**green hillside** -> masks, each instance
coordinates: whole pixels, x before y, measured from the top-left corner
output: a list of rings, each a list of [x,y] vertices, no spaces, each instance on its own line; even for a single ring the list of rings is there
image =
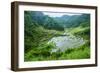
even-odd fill
[[[24,38],[24,42],[25,42],[24,46],[25,48],[24,61],[37,61],[50,60],[54,60],[71,59],[83,59],[90,58],[90,15],[88,14],[72,15],[73,16],[65,15],[64,15],[60,17],[50,17],[49,15],[45,15],[43,12],[37,11],[25,11],[24,14],[24,23],[25,27],[23,28],[25,28],[24,33],[25,33]],[[48,45],[48,41],[54,37],[63,36],[67,36],[69,33],[69,37],[71,35],[78,37],[81,37],[88,42],[85,43],[85,44],[77,48],[73,49],[73,47],[71,50],[71,48],[62,52],[60,51],[51,53],[51,50],[54,48],[56,48],[56,45],[53,43],[49,43]],[[68,34],[63,34],[66,33]]]

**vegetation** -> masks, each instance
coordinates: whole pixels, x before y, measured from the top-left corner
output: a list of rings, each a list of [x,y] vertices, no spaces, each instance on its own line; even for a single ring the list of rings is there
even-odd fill
[[[60,17],[51,17],[48,15],[43,14],[43,12],[37,11],[25,11],[24,14],[24,23],[25,27],[24,27],[25,29],[24,31],[25,35],[24,40],[25,38],[24,42],[25,42],[24,46],[25,48],[24,61],[37,61],[52,60],[56,60],[73,59],[83,59],[90,58],[90,15],[88,14],[72,15],[73,16],[65,15],[64,15]],[[51,52],[51,51],[53,48],[57,48],[55,43],[51,42],[53,43],[48,43],[49,40],[56,36],[56,37],[59,36],[63,35],[64,33],[68,33],[75,36],[84,38],[84,39],[88,41],[83,45],[77,48],[70,48],[62,52],[60,50],[56,52]]]

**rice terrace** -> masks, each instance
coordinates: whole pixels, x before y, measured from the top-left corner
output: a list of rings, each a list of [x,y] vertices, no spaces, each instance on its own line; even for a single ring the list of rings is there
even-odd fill
[[[57,60],[67,60],[82,59],[86,59],[90,58],[90,24],[90,14],[80,13],[62,12],[58,12],[40,11],[24,11],[24,45],[24,61],[40,61]]]

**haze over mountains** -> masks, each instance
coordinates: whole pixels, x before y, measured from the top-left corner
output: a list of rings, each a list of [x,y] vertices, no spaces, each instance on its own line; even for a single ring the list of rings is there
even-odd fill
[[[90,15],[88,14],[84,14],[76,15],[78,14],[74,15],[63,15],[60,17],[52,17],[48,15],[46,15],[42,12],[38,11],[33,11],[27,12],[26,10],[26,13],[30,13],[32,17],[32,21],[38,23],[38,24],[43,26],[49,29],[59,29],[63,30],[65,28],[70,28],[80,26],[89,26],[90,22],[89,19],[90,21]]]

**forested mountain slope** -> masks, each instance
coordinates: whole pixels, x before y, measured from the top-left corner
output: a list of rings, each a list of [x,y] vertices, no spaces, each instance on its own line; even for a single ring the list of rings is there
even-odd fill
[[[86,14],[70,15],[63,15],[59,17],[52,17],[48,15],[45,15],[44,12],[38,11],[25,11],[24,14],[24,26],[25,24],[24,29],[25,29],[24,32],[25,33],[24,37],[25,47],[24,45],[25,49],[25,59],[24,57],[25,61],[28,61],[47,60],[51,60],[66,59],[72,59],[89,58],[90,56],[90,48],[89,50],[90,42],[90,14]],[[77,50],[72,50],[72,49],[67,51],[67,50],[64,52],[63,53],[59,52],[51,54],[50,50],[55,47],[55,44],[52,43],[48,44],[48,41],[54,37],[61,36],[68,36],[69,33],[69,37],[71,35],[78,37],[76,38],[81,37],[86,40],[88,41],[82,46],[78,48],[75,49]]]

